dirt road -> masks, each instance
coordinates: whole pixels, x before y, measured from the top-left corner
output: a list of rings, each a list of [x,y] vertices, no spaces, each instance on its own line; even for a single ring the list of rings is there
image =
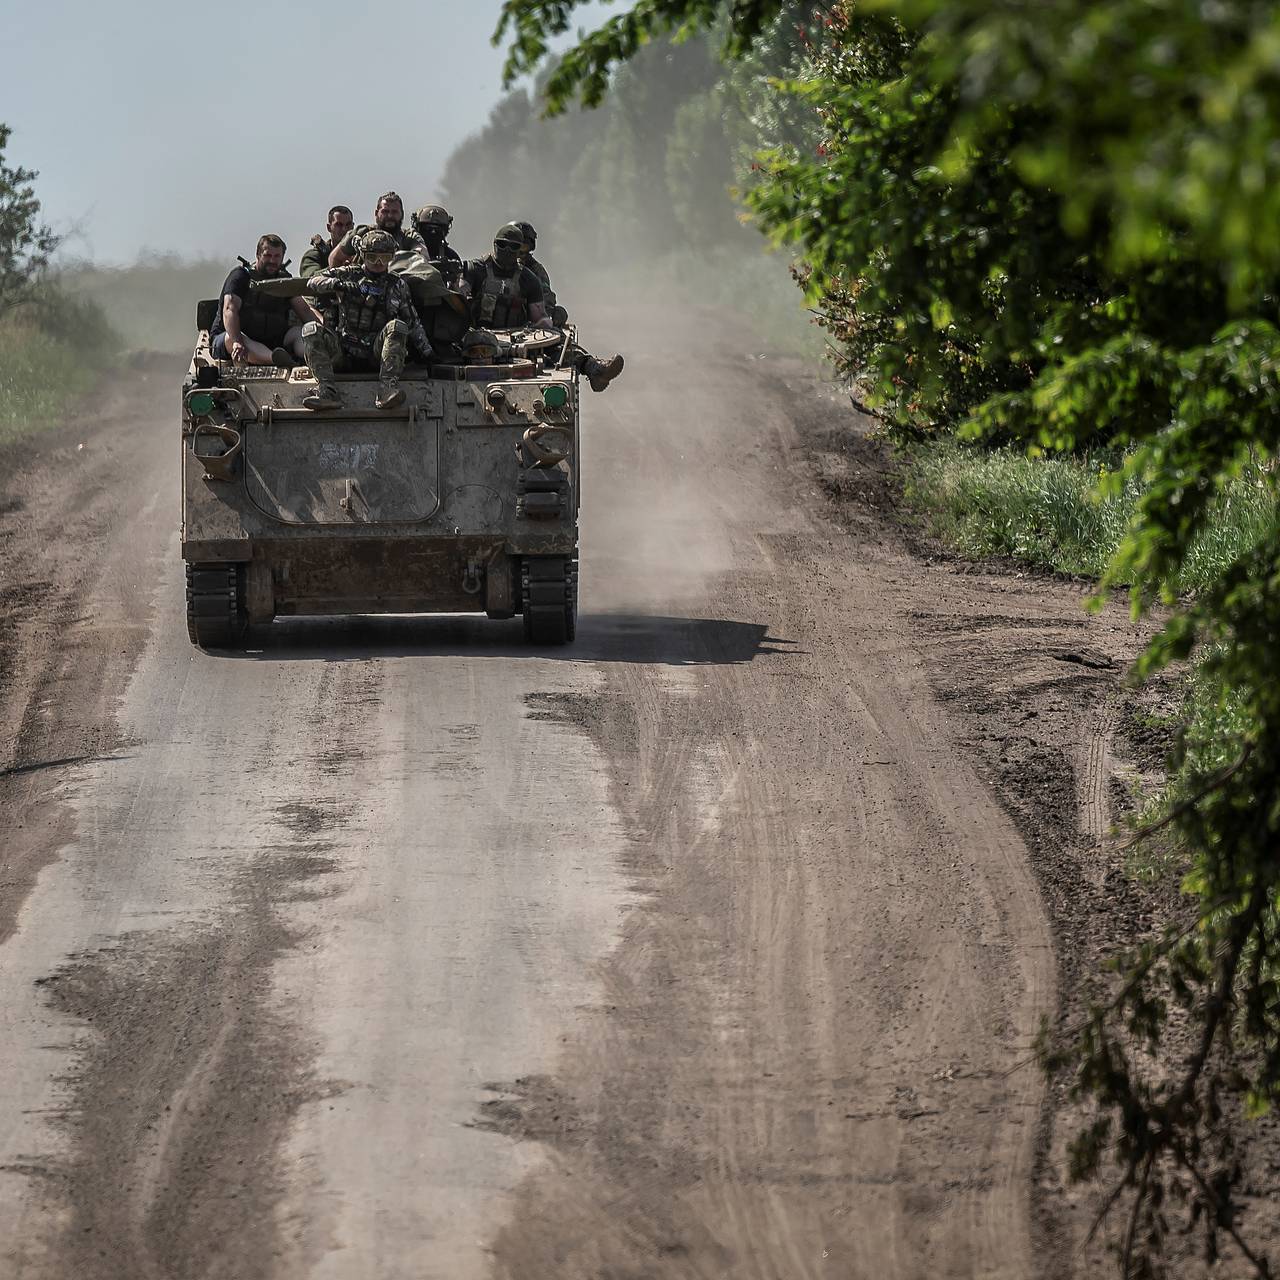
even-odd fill
[[[195,652],[185,638],[176,532],[174,372],[160,367],[123,383],[93,424],[64,432],[10,478],[5,547],[4,711],[13,746],[4,770],[0,899],[0,1276],[85,1278],[588,1278],[1028,1277],[1045,1263],[1030,1204],[1043,1086],[1024,1062],[1040,1018],[1055,1009],[1051,934],[1023,840],[982,779],[931,679],[938,664],[958,662],[956,621],[981,616],[964,637],[1028,626],[1025,600],[912,559],[869,503],[852,524],[829,519],[801,434],[849,411],[811,372],[735,345],[696,351],[686,334],[652,323],[629,342],[627,375],[587,406],[581,636],[563,653],[523,648],[518,624],[456,619],[278,622],[240,657]],[[1061,594],[1044,599],[1042,625],[1075,628]]]

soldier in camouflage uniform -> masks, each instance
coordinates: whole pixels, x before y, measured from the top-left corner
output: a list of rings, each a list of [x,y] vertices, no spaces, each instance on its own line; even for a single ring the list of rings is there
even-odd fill
[[[456,250],[448,243],[447,237],[454,220],[445,208],[437,205],[427,205],[416,210],[413,216],[415,228],[426,244],[429,260],[440,272],[449,288],[455,287],[462,270],[463,260]]]
[[[396,251],[417,251],[427,260],[430,256],[425,241],[416,231],[403,229],[404,207],[400,196],[395,191],[389,191],[380,196],[375,208],[373,224],[359,224],[352,228],[332,250],[328,261],[331,267],[351,264],[357,258],[362,238],[376,230],[390,234]]]
[[[472,325],[482,329],[519,328],[529,324],[552,328],[558,327],[549,316],[542,280],[520,258],[526,251],[526,235],[520,224],[508,223],[499,229],[494,239],[494,252],[486,258],[465,262],[462,274],[461,290],[468,300]],[[616,353],[603,362],[576,343],[568,343],[561,365],[574,368],[587,378],[593,391],[604,392],[625,366],[623,355]]]
[[[304,406],[317,411],[342,407],[334,376],[335,367],[379,370],[380,386],[375,405],[380,409],[391,409],[404,402],[405,394],[398,384],[409,351],[422,361],[428,360],[432,349],[417,315],[407,283],[388,271],[397,246],[389,234],[373,230],[360,239],[361,264],[326,269],[310,277],[309,288],[322,304],[333,298],[337,307],[337,323],[333,330],[315,322],[304,326],[302,340],[308,366],[320,385],[315,393],[303,399]]]

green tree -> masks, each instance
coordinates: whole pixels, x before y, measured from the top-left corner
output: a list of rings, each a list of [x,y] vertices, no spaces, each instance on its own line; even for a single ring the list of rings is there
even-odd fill
[[[1099,1104],[1097,1120],[1074,1146],[1074,1172],[1088,1178],[1116,1162],[1115,1196],[1130,1193],[1125,1275],[1156,1275],[1173,1204],[1204,1226],[1210,1252],[1223,1232],[1267,1275],[1238,1228],[1226,1107],[1268,1108],[1280,1092],[1280,566],[1276,527],[1190,604],[1175,598],[1180,567],[1210,518],[1214,499],[1251,459],[1273,480],[1280,441],[1280,238],[1273,233],[1280,216],[1280,11],[1261,0],[1001,0],[863,0],[833,5],[814,62],[786,91],[822,119],[820,147],[774,146],[748,196],[763,231],[803,254],[803,282],[843,351],[844,365],[897,429],[1023,438],[1032,449],[1071,449],[1102,436],[1130,447],[1126,478],[1142,482],[1138,516],[1105,581],[1130,585],[1136,613],[1163,601],[1173,612],[1138,664],[1141,676],[1198,653],[1236,711],[1234,736],[1212,743],[1183,736],[1176,756],[1187,798],[1165,820],[1186,851],[1190,919],[1118,960],[1115,990],[1076,1037],[1047,1056]],[[771,28],[807,11],[770,0],[639,0],[565,55],[544,82],[552,110],[602,100],[616,69],[657,37],[726,28],[725,50],[743,58]],[[509,73],[542,66],[550,37],[569,29],[574,0],[506,0],[498,35],[510,40]],[[1196,1045],[1185,1061],[1169,1062],[1172,1025],[1191,1026]]]
[[[35,196],[32,184],[37,176],[36,172],[19,167],[11,167],[3,157],[11,134],[10,128],[0,122],[0,307],[8,308],[29,296],[33,282],[48,263],[60,240],[48,227],[39,221],[40,203]]]

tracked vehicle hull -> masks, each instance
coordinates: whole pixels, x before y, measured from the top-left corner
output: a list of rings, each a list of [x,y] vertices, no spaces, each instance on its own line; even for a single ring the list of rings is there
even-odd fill
[[[241,644],[249,625],[263,626],[280,616],[397,613],[483,613],[495,619],[521,615],[530,642],[555,644],[573,640],[576,616],[579,489],[578,379],[574,371],[552,367],[554,354],[493,365],[448,365],[405,370],[406,403],[387,413],[374,408],[377,380],[369,375],[339,376],[342,409],[316,414],[301,403],[317,386],[309,371],[234,367],[214,360],[203,332],[182,392],[182,555],[186,562],[188,631],[194,644],[214,648]]]

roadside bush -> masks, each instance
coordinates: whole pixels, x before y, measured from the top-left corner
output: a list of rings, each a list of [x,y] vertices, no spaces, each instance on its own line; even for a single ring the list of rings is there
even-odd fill
[[[49,261],[60,240],[40,219],[40,204],[33,191],[34,171],[8,166],[3,159],[11,130],[0,122],[0,443],[55,419],[70,398],[89,388],[118,341],[101,308],[91,301],[76,298],[58,289],[50,277]]]
[[[56,422],[72,399],[90,390],[112,357],[118,341],[100,309],[91,303],[76,302],[52,291],[37,304],[24,307],[0,321],[0,444],[11,442],[24,434]]]

